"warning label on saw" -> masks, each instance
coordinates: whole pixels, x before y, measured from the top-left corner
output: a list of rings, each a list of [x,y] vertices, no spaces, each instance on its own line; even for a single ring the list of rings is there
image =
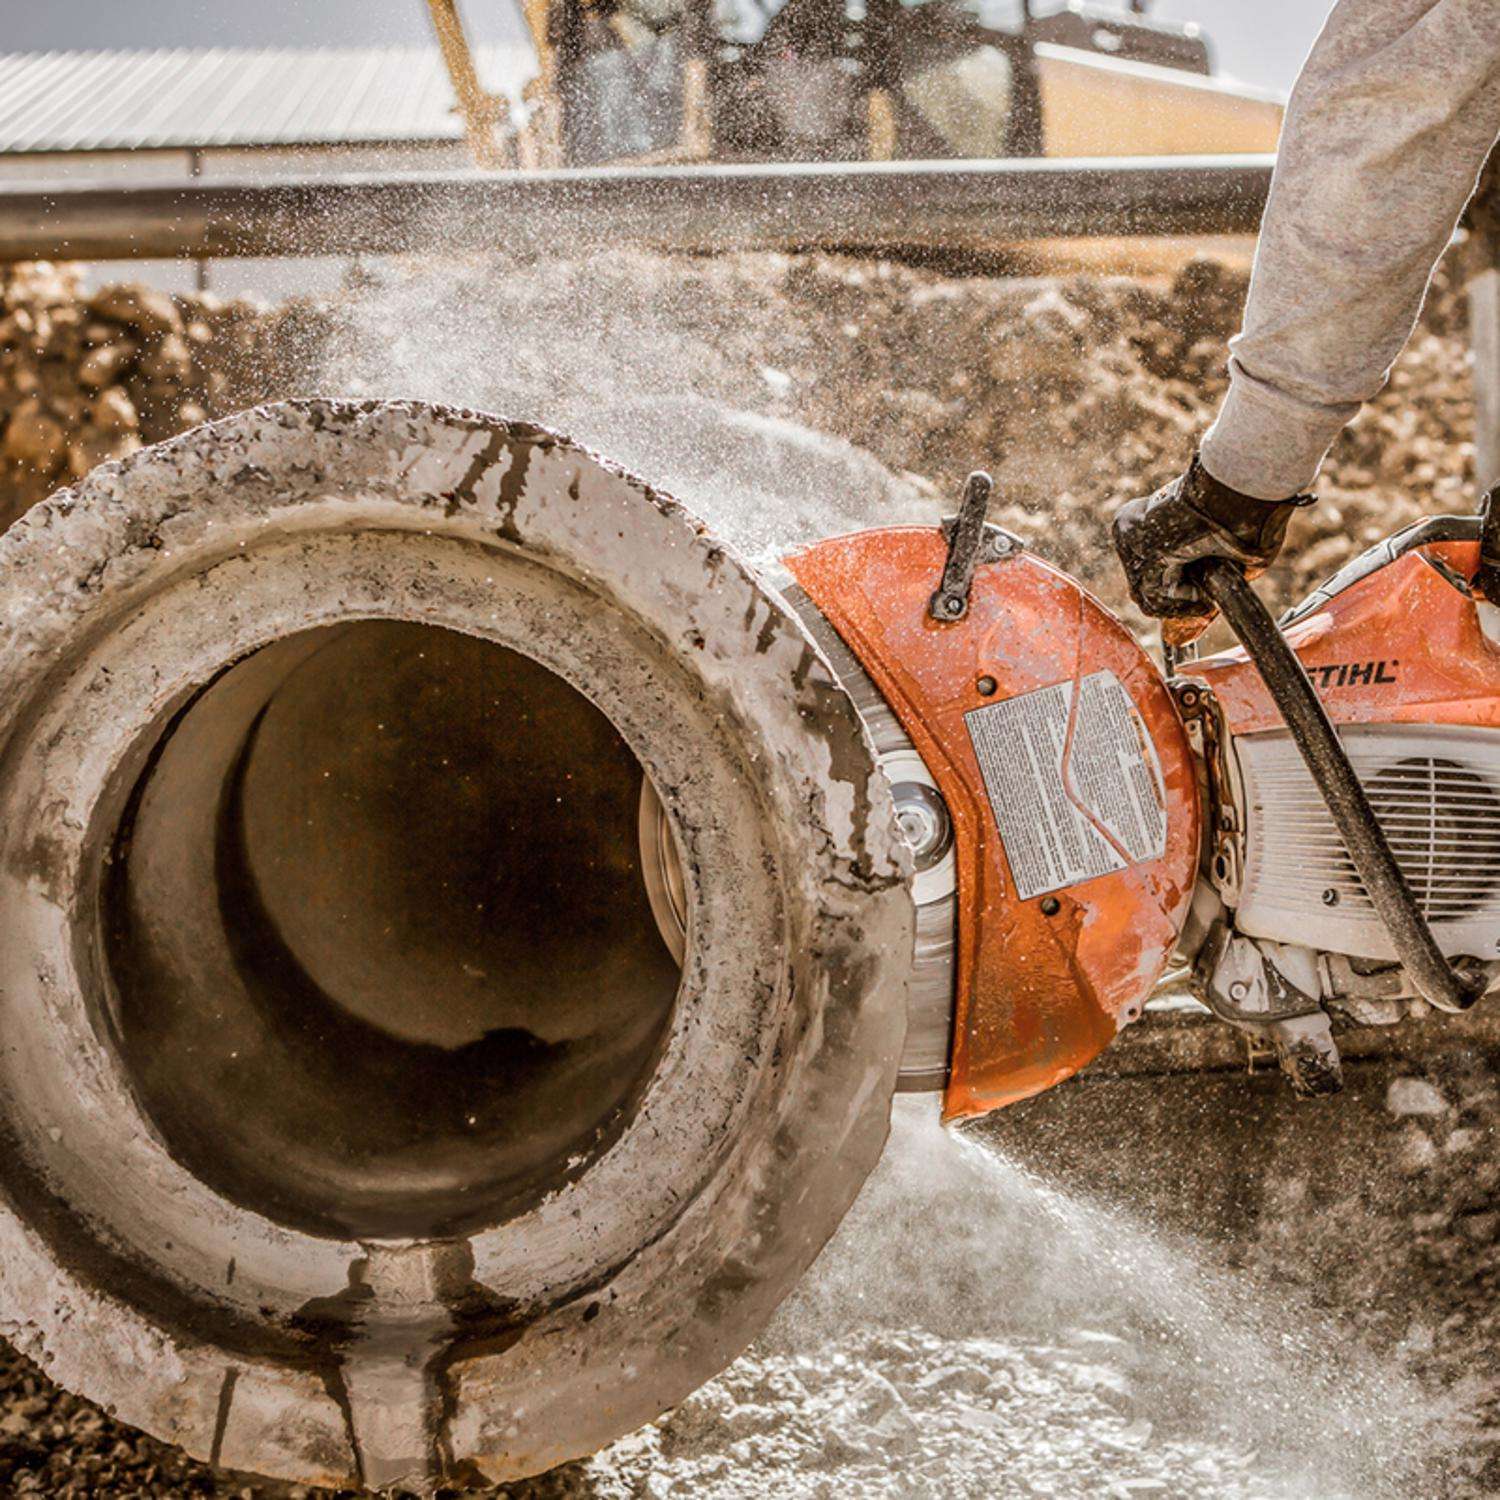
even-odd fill
[[[969,711],[965,717],[1019,896],[1027,900],[1164,854],[1166,837],[1165,797],[1156,753],[1128,693],[1113,672],[1101,671]]]

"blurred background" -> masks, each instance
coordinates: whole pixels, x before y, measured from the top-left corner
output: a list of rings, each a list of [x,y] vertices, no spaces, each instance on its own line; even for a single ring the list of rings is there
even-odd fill
[[[410,0],[330,0],[317,6],[301,0],[279,0],[251,7],[228,7],[205,0],[136,0],[127,6],[109,0],[56,0],[49,6],[11,6],[0,24],[0,48],[7,52],[176,47],[262,47],[423,46],[431,39],[421,7]],[[1267,88],[1288,89],[1333,0],[1267,0],[1252,6],[1241,0],[1158,0],[1151,12],[1162,20],[1197,24],[1212,38],[1217,68],[1228,77]],[[524,26],[516,6],[508,0],[471,0],[464,14],[477,43],[516,44],[524,40]],[[1127,11],[1126,0],[1101,0],[1100,11]],[[1055,4],[1037,3],[1038,15],[1059,8]]]
[[[51,6],[8,6],[0,23],[0,184],[157,183],[199,178],[255,181],[354,173],[389,175],[545,167],[633,166],[711,162],[1064,158],[1268,152],[1274,148],[1284,96],[1328,6],[1279,0],[1252,9],[1229,0],[1164,0],[1148,9],[1114,0],[490,0],[338,0],[231,7],[173,0],[62,0]],[[164,288],[271,294],[334,289],[349,270],[348,258],[301,256],[295,268],[255,258],[152,264],[135,255],[134,275]]]

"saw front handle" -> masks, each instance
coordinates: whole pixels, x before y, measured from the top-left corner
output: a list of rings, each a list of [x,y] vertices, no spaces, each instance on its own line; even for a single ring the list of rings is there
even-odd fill
[[[1405,876],[1334,727],[1305,670],[1237,562],[1212,557],[1193,567],[1193,579],[1219,608],[1264,681],[1332,817],[1378,917],[1390,935],[1398,958],[1421,995],[1440,1010],[1455,1012],[1469,1009],[1484,991],[1485,974],[1470,974],[1451,964],[1441,950]]]

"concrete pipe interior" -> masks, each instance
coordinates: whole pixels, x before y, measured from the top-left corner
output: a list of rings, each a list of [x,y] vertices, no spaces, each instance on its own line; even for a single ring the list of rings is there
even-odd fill
[[[273,643],[228,668],[169,719],[123,775],[121,814],[103,878],[104,953],[110,977],[103,1015],[141,1105],[177,1161],[232,1202],[309,1233],[358,1239],[454,1235],[516,1216],[580,1173],[619,1135],[644,1091],[667,1034],[680,974],[654,919],[638,853],[642,768],[604,713],[560,677],[520,653],[439,627],[370,620],[306,630]]]

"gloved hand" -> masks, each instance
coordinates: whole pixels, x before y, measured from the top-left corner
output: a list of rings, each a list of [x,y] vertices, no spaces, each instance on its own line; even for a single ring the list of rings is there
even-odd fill
[[[1272,503],[1241,494],[1211,477],[1195,456],[1187,472],[1147,499],[1138,499],[1121,506],[1113,524],[1113,537],[1134,601],[1147,613],[1164,619],[1163,636],[1170,644],[1181,645],[1199,636],[1213,618],[1215,607],[1185,576],[1186,565],[1205,557],[1223,557],[1242,563],[1249,577],[1255,577],[1273,562],[1282,547],[1292,512],[1315,501],[1310,494]]]

